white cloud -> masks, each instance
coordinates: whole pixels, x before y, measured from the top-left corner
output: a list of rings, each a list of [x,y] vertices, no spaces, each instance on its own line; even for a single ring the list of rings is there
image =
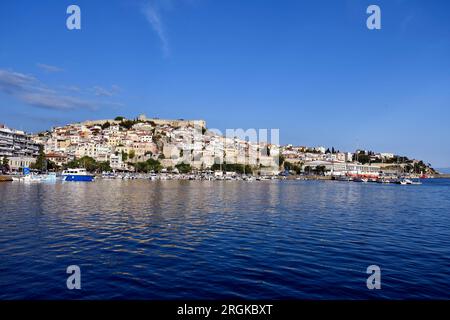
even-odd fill
[[[18,90],[21,90],[31,85],[35,82],[35,78],[31,76],[16,72],[5,70],[0,70],[0,91],[2,91],[9,94],[14,92]]]
[[[44,109],[63,110],[89,109],[94,110],[103,105],[121,105],[113,102],[98,101],[68,94],[67,90],[50,88],[33,76],[17,72],[0,69],[0,92],[12,96],[22,102],[31,106]],[[96,86],[98,92],[97,96],[112,96],[121,89],[115,85],[108,90]]]
[[[40,63],[38,63],[35,65],[44,71],[50,73],[60,72],[64,71],[64,69],[51,65]]]
[[[44,94],[33,92],[28,93],[24,93],[20,95],[20,100],[32,106],[45,109],[64,110],[69,110],[82,108],[87,109],[96,109],[97,106],[95,102],[87,100],[80,99],[75,97],[64,95]]]
[[[120,91],[120,87],[116,85],[112,85],[110,90],[100,86],[95,86],[93,89],[96,96],[104,96],[109,97],[113,96],[119,92]]]
[[[141,10],[144,15],[146,19],[150,24],[154,31],[157,35],[161,42],[161,46],[164,56],[169,56],[169,44],[167,36],[163,25],[159,8],[156,1],[150,1],[143,5]]]

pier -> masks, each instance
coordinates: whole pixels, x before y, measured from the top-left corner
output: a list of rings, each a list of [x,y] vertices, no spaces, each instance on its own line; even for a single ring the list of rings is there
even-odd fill
[[[12,182],[13,180],[11,177],[7,176],[0,176],[0,182]]]

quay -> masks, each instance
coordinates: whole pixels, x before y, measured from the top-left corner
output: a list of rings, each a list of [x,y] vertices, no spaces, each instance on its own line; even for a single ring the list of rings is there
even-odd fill
[[[12,177],[6,176],[0,176],[0,182],[11,182],[13,181]]]

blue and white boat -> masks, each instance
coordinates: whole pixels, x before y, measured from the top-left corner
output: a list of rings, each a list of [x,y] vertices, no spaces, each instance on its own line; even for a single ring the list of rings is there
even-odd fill
[[[82,168],[78,169],[68,169],[63,171],[62,173],[63,181],[77,181],[90,182],[94,180],[94,176],[92,175],[87,173],[86,169],[80,169]]]

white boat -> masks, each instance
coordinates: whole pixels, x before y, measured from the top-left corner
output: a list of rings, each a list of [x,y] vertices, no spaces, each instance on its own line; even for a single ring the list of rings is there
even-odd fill
[[[32,179],[36,179],[39,182],[55,182],[57,181],[57,177],[56,173],[48,173],[48,174],[33,176],[32,175]]]
[[[335,180],[340,181],[346,181],[346,182],[354,180],[353,179],[353,178],[349,176],[339,176],[335,178]]]
[[[90,174],[86,171],[86,169],[81,168],[78,168],[74,169],[68,169],[63,171],[62,173],[63,181],[75,181],[86,182],[90,182],[94,180],[94,176]]]
[[[419,181],[413,181],[409,179],[405,178],[404,179],[400,179],[398,183],[402,185],[418,185],[423,184]]]
[[[116,179],[117,177],[117,175],[115,173],[111,172],[102,172],[102,178],[105,179]]]
[[[353,180],[353,181],[357,182],[361,182],[366,183],[368,182],[368,179],[366,179],[368,178],[358,177]]]
[[[56,179],[56,175],[55,173],[52,173],[48,174],[39,175],[35,174],[29,174],[19,177],[13,177],[13,181],[15,181],[27,183],[31,183],[48,182],[54,182],[58,179]]]

